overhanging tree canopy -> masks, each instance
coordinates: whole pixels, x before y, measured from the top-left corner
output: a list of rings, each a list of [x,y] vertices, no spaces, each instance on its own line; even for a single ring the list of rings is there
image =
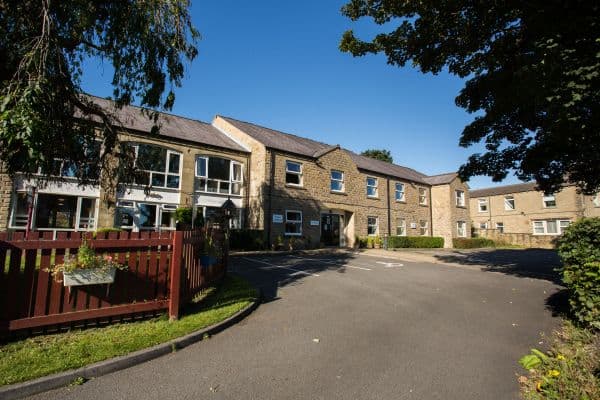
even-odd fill
[[[173,87],[180,86],[186,60],[193,60],[197,54],[196,41],[200,36],[191,23],[188,0],[73,0],[67,1],[45,0],[0,0],[0,156],[6,172],[13,175],[19,172],[29,173],[39,171],[48,174],[55,170],[56,159],[62,160],[73,168],[80,182],[85,183],[97,179],[99,168],[114,168],[117,164],[109,161],[111,154],[129,162],[119,164],[121,168],[132,169],[131,155],[124,152],[118,153],[116,126],[119,122],[109,110],[101,109],[81,93],[80,83],[83,73],[83,62],[90,57],[105,60],[113,67],[113,97],[118,107],[135,101],[145,108],[172,108],[175,98]],[[103,149],[100,157],[89,157],[96,144],[96,128],[91,124],[81,123],[82,119],[99,121],[102,133]],[[156,112],[148,111],[148,116],[156,118]]]
[[[550,192],[558,190],[564,182],[576,183],[584,192],[590,193],[600,190],[600,3],[586,0],[480,1],[458,1],[440,0],[406,1],[352,0],[342,8],[342,13],[353,20],[368,16],[377,24],[392,23],[395,27],[391,32],[378,34],[371,41],[358,39],[351,30],[344,33],[339,49],[355,56],[384,52],[390,65],[404,66],[408,61],[425,73],[439,73],[443,68],[467,81],[456,99],[456,104],[477,116],[463,129],[459,145],[467,147],[479,142],[485,143],[485,153],[472,155],[459,171],[463,179],[478,175],[487,175],[498,181],[503,180],[512,169],[520,179],[537,181],[541,189]]]

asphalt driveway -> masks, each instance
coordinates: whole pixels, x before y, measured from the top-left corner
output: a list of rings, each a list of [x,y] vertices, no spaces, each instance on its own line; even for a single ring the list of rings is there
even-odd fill
[[[534,346],[543,347],[541,332],[548,333],[558,324],[545,302],[560,289],[550,280],[491,272],[477,268],[444,265],[346,253],[332,255],[235,257],[231,259],[233,271],[248,278],[263,290],[266,302],[241,323],[207,340],[167,356],[75,386],[37,395],[36,399],[394,399],[518,399],[517,374],[521,372],[516,360]]]

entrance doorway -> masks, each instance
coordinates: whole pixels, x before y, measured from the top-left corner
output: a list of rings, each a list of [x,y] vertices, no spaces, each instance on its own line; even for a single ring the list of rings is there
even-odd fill
[[[321,221],[321,240],[325,246],[335,246],[340,247],[341,222],[340,214],[322,214]]]

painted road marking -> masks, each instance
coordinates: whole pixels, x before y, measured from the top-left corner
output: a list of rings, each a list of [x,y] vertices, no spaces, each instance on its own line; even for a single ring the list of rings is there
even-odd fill
[[[364,270],[368,271],[372,270],[369,268],[351,265],[349,264],[344,264],[340,262],[335,262],[319,259],[301,257],[295,256],[290,256],[297,259],[313,261],[333,265],[337,265],[345,267]]]
[[[318,274],[310,273],[300,270],[285,266],[277,265],[264,261],[250,258],[242,257],[242,259],[253,262],[256,262],[271,266],[272,267],[288,270],[293,271],[296,273],[291,275],[294,275],[299,274],[303,275],[319,277],[319,275]]]
[[[389,262],[377,261],[378,264],[383,264],[385,268],[401,267],[404,266],[402,263],[395,263]]]

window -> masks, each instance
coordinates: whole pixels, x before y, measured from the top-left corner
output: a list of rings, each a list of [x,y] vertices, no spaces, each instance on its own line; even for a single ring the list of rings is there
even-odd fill
[[[83,152],[86,159],[93,160],[83,165],[86,174],[92,179],[97,179],[99,176],[98,166],[92,165],[99,159],[100,155],[101,142],[95,139],[91,146],[83,146],[78,149]],[[53,161],[49,171],[45,171],[40,168],[39,173],[54,176],[59,176],[69,178],[77,177],[78,171],[78,166],[74,163],[56,157]],[[94,170],[91,168],[97,168]]]
[[[593,199],[593,203],[595,207],[600,207],[600,192],[596,194]]]
[[[94,230],[96,223],[96,200],[92,198],[87,198],[74,196],[47,194],[41,193],[36,196],[35,207],[32,211],[32,228],[43,230]],[[27,194],[17,192],[12,215],[11,226],[15,228],[23,228],[27,226],[28,213]]]
[[[366,181],[367,183],[367,196],[370,197],[377,197],[378,195],[378,179],[373,177],[367,177]]]
[[[302,186],[303,182],[302,177],[302,164],[300,163],[290,161],[286,161],[286,178],[285,183],[291,185]]]
[[[285,235],[294,236],[300,236],[302,233],[302,211],[290,211],[286,210]]]
[[[196,161],[196,186],[198,191],[203,192],[224,194],[231,195],[241,195],[243,182],[242,163],[219,157],[207,156],[199,156]]]
[[[395,186],[395,200],[398,201],[402,202],[405,201],[405,185],[402,183],[396,183]]]
[[[466,222],[464,221],[457,221],[457,235],[460,237],[466,237]]]
[[[156,231],[163,230],[174,230],[176,227],[176,210],[177,206],[173,204],[134,203],[133,201],[120,201],[117,205],[117,211],[115,215],[115,226],[119,227],[126,230],[152,230]]]
[[[465,192],[461,190],[457,190],[455,191],[456,201],[456,206],[460,207],[464,207],[465,205]]]
[[[543,195],[543,202],[544,208],[551,208],[556,207],[556,200],[554,194],[550,194],[552,195]]]
[[[514,196],[510,195],[504,197],[504,204],[505,210],[515,210],[515,203]]]
[[[205,226],[212,226],[220,228],[220,224],[222,212],[220,207],[214,207],[207,206],[203,207],[199,207],[196,212],[199,213],[203,216]],[[232,216],[229,220],[229,225],[230,229],[242,229],[242,208],[236,208]]]
[[[418,188],[419,198],[419,204],[422,205],[427,205],[427,192],[425,188],[421,187]]]
[[[396,235],[399,236],[406,236],[406,223],[405,219],[401,218],[398,218],[396,224]]]
[[[344,190],[344,173],[341,171],[332,170],[330,175],[331,179],[331,183],[330,185],[331,191],[338,192],[343,192]]]
[[[428,221],[424,220],[420,220],[420,234],[421,236],[425,236],[428,235]]]
[[[487,212],[488,208],[488,203],[487,199],[478,199],[478,211],[481,212]]]
[[[536,235],[559,235],[563,233],[566,228],[570,225],[570,220],[537,220],[533,222],[533,233]]]
[[[500,233],[504,233],[504,226],[503,222],[496,222],[495,227],[496,225],[496,230]]]
[[[487,222],[483,222],[479,224],[480,229],[488,229],[488,224]]]
[[[378,234],[378,218],[376,217],[367,217],[367,231],[368,235],[372,236]]]
[[[178,189],[180,185],[181,154],[156,145],[146,144],[130,145],[135,153],[135,165],[139,172],[138,176],[136,176],[136,183],[141,185],[148,186],[155,188],[167,188]]]

